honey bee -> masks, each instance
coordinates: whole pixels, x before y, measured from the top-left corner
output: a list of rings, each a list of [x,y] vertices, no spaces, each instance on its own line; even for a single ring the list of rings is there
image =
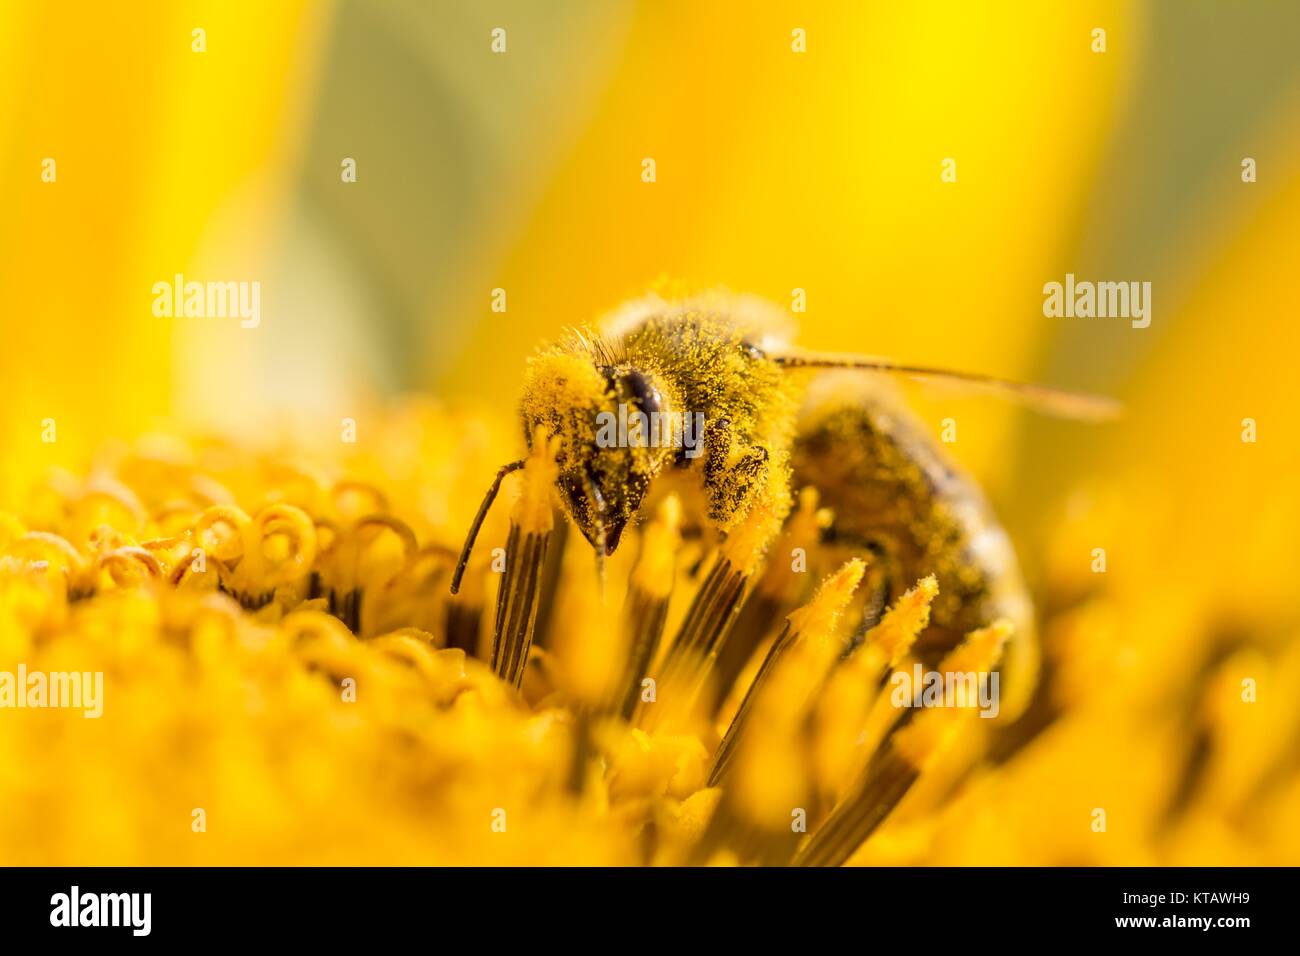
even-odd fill
[[[626,305],[596,327],[575,329],[528,360],[520,413],[526,442],[545,434],[558,444],[556,489],[564,511],[600,557],[615,553],[627,529],[669,492],[681,499],[686,523],[724,538],[758,507],[768,509],[779,528],[799,488],[815,488],[832,518],[824,533],[825,542],[868,554],[899,589],[933,573],[940,587],[930,626],[915,651],[930,666],[967,633],[1002,617],[1012,620],[1017,635],[1003,665],[1017,683],[1032,682],[1037,656],[1032,607],[1012,546],[977,485],[953,466],[937,442],[880,381],[883,375],[955,381],[1017,399],[1054,414],[1083,419],[1107,418],[1117,407],[1108,400],[1034,385],[859,356],[805,354],[792,349],[782,313],[756,298],[711,294],[675,301],[652,296]],[[456,593],[479,527],[506,474],[524,465],[521,460],[501,467],[470,529],[451,586]],[[618,421],[617,441],[606,427]]]

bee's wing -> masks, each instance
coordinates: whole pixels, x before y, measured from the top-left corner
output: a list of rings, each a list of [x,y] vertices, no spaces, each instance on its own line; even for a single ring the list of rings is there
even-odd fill
[[[848,355],[789,354],[769,356],[778,364],[788,369],[840,369],[891,374],[919,380],[952,383],[972,390],[994,394],[1019,402],[1038,411],[1059,417],[1094,422],[1114,419],[1122,413],[1122,404],[1111,398],[1066,390],[1044,385],[1007,380],[983,374],[905,364],[878,357]]]

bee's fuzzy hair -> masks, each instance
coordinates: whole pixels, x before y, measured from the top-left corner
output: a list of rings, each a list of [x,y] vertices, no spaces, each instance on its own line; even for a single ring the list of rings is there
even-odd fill
[[[594,366],[617,365],[624,357],[624,353],[619,339],[587,326],[566,327],[562,332],[556,345],[561,350],[590,357]]]

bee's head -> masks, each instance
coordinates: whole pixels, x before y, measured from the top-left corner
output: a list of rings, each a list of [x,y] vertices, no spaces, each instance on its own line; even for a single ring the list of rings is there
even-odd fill
[[[664,385],[655,373],[625,364],[604,364],[600,358],[557,348],[535,356],[528,364],[522,403],[522,423],[529,442],[538,427],[560,439],[557,486],[567,512],[593,546],[613,554],[628,523],[637,512],[652,479],[678,453],[671,441],[660,439],[670,431],[664,425],[673,404]]]

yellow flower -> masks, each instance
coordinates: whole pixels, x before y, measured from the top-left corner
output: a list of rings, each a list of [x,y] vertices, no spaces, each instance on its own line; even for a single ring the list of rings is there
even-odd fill
[[[1282,657],[1242,648],[1181,689],[1186,713],[1151,711],[1163,698],[1132,675],[1132,650],[1116,639],[1116,599],[1066,576],[1045,630],[1047,678],[1018,722],[980,721],[973,706],[902,709],[892,696],[939,588],[927,577],[871,623],[861,559],[838,566],[816,546],[817,496],[806,491],[777,540],[808,545],[809,575],[764,557],[748,543],[770,537],[771,515],[755,514],[715,553],[680,534],[680,510],[672,497],[598,573],[590,548],[553,512],[554,444],[536,441],[532,458],[504,484],[516,501],[505,522],[491,516],[457,597],[448,588],[481,463],[498,450],[490,444],[458,467],[454,437],[490,433],[429,402],[391,408],[367,453],[319,457],[212,442],[147,439],[104,458],[85,478],[58,472],[0,517],[0,674],[102,674],[101,716],[13,695],[28,689],[0,682],[0,761],[19,770],[0,781],[0,859],[7,863],[837,864],[849,862],[1160,862],[1294,860],[1298,834],[1284,809],[1300,788],[1294,741],[1263,730],[1297,725],[1300,708],[1272,695],[1254,711],[1239,705],[1239,673],[1270,690],[1300,675],[1295,645]],[[991,672],[1010,629],[1001,623],[971,635],[940,664],[939,672]],[[735,662],[722,653],[734,615],[705,605],[744,594],[772,613]],[[1173,778],[1165,771],[1123,774],[1122,765],[1162,768],[1156,753],[1186,743],[1185,718],[1214,758]],[[438,436],[412,457],[411,436]],[[1093,829],[1093,809],[1105,809],[1107,829]]]

